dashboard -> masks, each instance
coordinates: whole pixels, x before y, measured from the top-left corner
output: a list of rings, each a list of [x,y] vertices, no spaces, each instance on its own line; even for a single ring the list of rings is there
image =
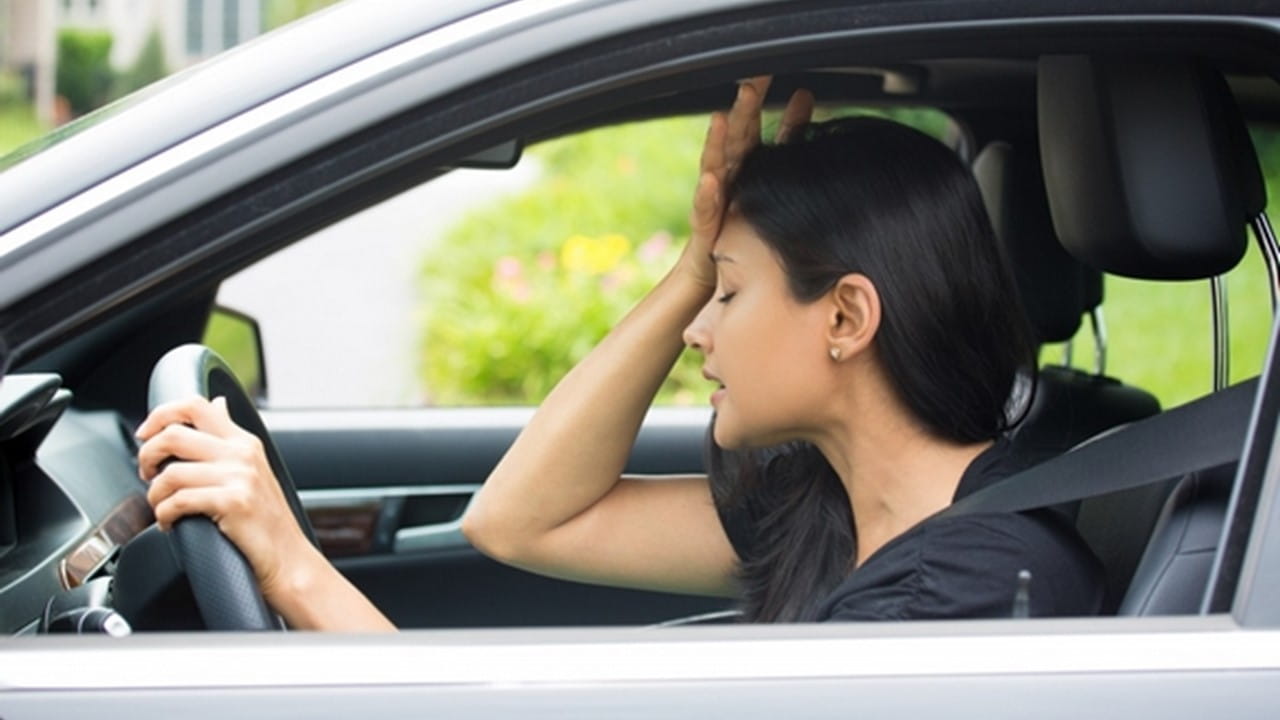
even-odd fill
[[[110,612],[112,577],[124,546],[154,524],[142,481],[138,478],[131,427],[117,414],[109,411],[82,411],[71,408],[72,396],[56,374],[13,374],[0,380],[0,631],[13,635],[62,629],[85,630],[84,613],[93,609],[106,618]],[[58,619],[77,618],[72,628],[60,627]]]

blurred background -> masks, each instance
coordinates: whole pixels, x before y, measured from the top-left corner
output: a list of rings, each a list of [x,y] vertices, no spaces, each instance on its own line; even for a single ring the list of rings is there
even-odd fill
[[[686,215],[706,118],[672,118],[591,131],[534,146],[511,171],[462,170],[425,184],[311,236],[225,281],[218,302],[252,317],[261,327],[271,407],[395,407],[536,404],[668,268],[688,232]],[[149,84],[333,4],[333,0],[0,0],[0,156]],[[1208,282],[1156,283],[1106,278],[1107,372],[1155,393],[1167,408],[1211,390],[1212,360]],[[1258,373],[1272,322],[1264,266],[1253,243],[1244,262],[1228,276],[1233,381]],[[699,376],[700,357],[687,351],[658,396],[661,404],[704,405],[711,386]],[[825,108],[827,115],[877,111],[943,138],[953,130],[946,115],[926,109]],[[1041,361],[1095,369],[1093,335],[1087,322],[1073,343],[1044,348]],[[1272,127],[1251,127],[1274,199],[1280,172],[1280,134]]]

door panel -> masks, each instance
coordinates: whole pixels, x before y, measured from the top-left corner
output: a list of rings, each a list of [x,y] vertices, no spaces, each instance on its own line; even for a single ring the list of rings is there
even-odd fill
[[[732,604],[725,599],[617,589],[544,578],[494,562],[473,549],[461,535],[459,521],[467,503],[532,414],[527,409],[428,409],[424,410],[264,411],[264,416],[294,478],[323,548],[339,569],[401,627],[446,627],[644,624],[721,610]],[[648,415],[626,471],[649,474],[702,472],[702,443],[710,414],[704,410],[656,409]]]

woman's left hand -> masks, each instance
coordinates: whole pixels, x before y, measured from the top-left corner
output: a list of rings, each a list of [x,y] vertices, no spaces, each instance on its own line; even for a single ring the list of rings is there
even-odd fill
[[[167,531],[181,516],[206,514],[248,559],[268,601],[288,589],[288,570],[311,555],[311,547],[298,525],[269,464],[260,438],[237,426],[228,415],[225,399],[193,398],[156,407],[137,430],[137,437],[144,442],[138,455],[140,477],[151,484],[147,496],[160,527]]]

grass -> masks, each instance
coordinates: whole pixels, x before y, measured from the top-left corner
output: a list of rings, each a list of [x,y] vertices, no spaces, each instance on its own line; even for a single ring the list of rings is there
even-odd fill
[[[29,141],[38,138],[50,129],[39,122],[31,105],[2,105],[0,109],[0,156],[5,155]]]
[[[1174,407],[1212,390],[1213,364],[1210,281],[1159,282],[1107,276],[1103,308],[1108,336],[1106,373],[1154,393],[1164,407]],[[1256,245],[1251,243],[1244,261],[1227,276],[1231,383],[1259,374],[1272,324],[1265,269]],[[1094,345],[1091,328],[1085,322],[1073,343],[1073,366],[1094,369]],[[1054,344],[1045,348],[1041,360],[1060,364],[1064,347]]]

